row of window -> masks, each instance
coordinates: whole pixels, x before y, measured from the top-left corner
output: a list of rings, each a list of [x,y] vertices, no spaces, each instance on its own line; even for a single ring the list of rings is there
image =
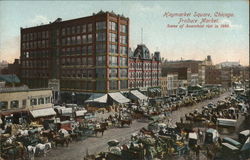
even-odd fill
[[[130,68],[138,69],[151,70],[151,69],[156,70],[156,69],[160,70],[160,62],[159,64],[155,63],[144,63],[136,62],[138,63],[133,62],[131,63],[130,64]]]
[[[159,85],[159,81],[153,80],[155,81],[130,81],[129,87],[132,88],[146,87],[150,87],[157,86]]]
[[[61,72],[61,76],[64,77],[68,77],[68,78],[72,77],[85,78],[96,78],[94,77],[101,78],[105,78],[106,76],[106,69],[87,69],[63,69]],[[111,68],[113,69],[109,69],[109,77],[112,78],[118,78],[118,69],[116,68]],[[127,78],[128,74],[128,70],[126,69],[120,69],[119,72],[119,77],[122,78]]]
[[[25,42],[22,43],[22,48],[23,50],[32,49],[33,49],[48,48],[49,46],[49,40],[38,40],[40,41]]]
[[[95,90],[102,91],[106,90],[107,86],[106,85],[106,81],[104,81],[100,80],[96,82],[92,81],[77,81],[63,80],[61,83],[62,88],[80,89],[87,90]],[[109,88],[110,90],[127,89],[128,87],[128,81],[126,80],[119,80],[121,81],[115,80],[110,80],[109,83]]]
[[[27,51],[23,52],[22,56],[24,57],[22,58],[38,58],[45,57],[49,57],[49,50],[39,50],[35,51]]]
[[[87,24],[79,25],[75,26],[62,28],[62,36],[76,34],[84,33],[89,32],[89,33],[93,31],[93,27],[92,23]]]
[[[22,70],[22,77],[28,77],[26,78],[33,77],[43,77],[44,78],[49,76],[48,70]]]
[[[146,78],[154,78],[152,79],[159,77],[160,73],[156,72],[130,72],[129,75],[130,78],[135,78],[139,79]]]
[[[43,97],[39,98],[32,98],[30,101],[30,105],[33,106],[38,105],[51,103],[52,99],[51,101],[51,97]]]
[[[21,63],[22,67],[40,68],[48,68],[49,66],[49,60],[34,60],[30,61],[22,61],[22,65]]]
[[[40,31],[42,32],[27,33],[22,35],[22,41],[29,41],[36,40],[47,39],[49,36],[49,31]]]
[[[93,57],[80,57],[82,58],[72,57],[73,58],[67,57],[69,58],[61,58],[61,64],[64,65],[92,65],[94,64],[93,59]]]
[[[79,36],[74,36],[63,38],[62,39],[62,45],[72,45],[81,44],[92,43],[93,41],[93,39],[92,34],[88,34],[86,35],[81,35],[83,36],[77,35]]]

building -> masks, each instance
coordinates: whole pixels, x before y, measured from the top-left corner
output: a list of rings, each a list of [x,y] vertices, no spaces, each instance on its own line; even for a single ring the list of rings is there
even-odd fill
[[[0,88],[0,107],[1,111],[0,114],[2,119],[8,119],[12,121],[14,123],[18,123],[20,122],[20,118],[23,119],[28,120],[31,118],[35,118],[53,116],[56,114],[53,109],[52,106],[52,100],[53,98],[52,91],[53,90],[44,88],[40,89],[30,89],[26,86],[21,86],[23,87],[6,87]],[[28,116],[31,115],[32,117]]]
[[[137,47],[133,53],[129,56],[129,88],[132,89],[139,89],[142,91],[147,91],[149,96],[151,93],[151,97],[157,95],[161,96],[160,95],[160,87],[161,67],[161,63],[160,52],[156,52],[151,56],[150,52],[146,46],[147,45],[142,44],[138,45],[137,46]]]
[[[20,64],[19,59],[15,59],[13,64],[8,64],[8,66],[6,68],[2,69],[2,74],[13,74],[17,76],[18,77],[20,77],[21,74],[20,69]]]
[[[200,66],[203,62],[204,61],[190,60],[181,60],[179,61],[165,61],[163,65],[163,67],[178,67],[176,68],[182,67],[189,68],[191,69],[191,73],[197,73],[199,72],[199,68]]]
[[[205,69],[205,84],[221,84],[221,70],[216,68],[215,66],[206,66]]]
[[[167,76],[163,76],[160,78],[160,82],[161,86],[160,84],[161,88],[161,96],[164,97],[168,96],[167,83]]]
[[[172,74],[168,74],[167,77],[167,91],[169,96],[172,95],[173,95],[177,94],[177,89],[179,88],[179,84],[178,75],[177,73],[170,73]]]
[[[228,67],[223,67],[225,68],[221,68],[221,83],[222,87],[228,88],[232,86],[232,69]]]
[[[100,11],[100,12],[91,16],[75,19],[63,21],[60,17],[52,23],[35,27],[25,28],[21,28],[21,54],[20,58],[21,62],[21,78],[23,82],[32,88],[47,87],[50,79],[59,79],[61,92],[70,96],[76,93],[76,97],[80,99],[85,99],[79,95],[82,95],[96,93],[105,93],[128,89],[128,59],[129,37],[129,18],[110,12],[106,12]]]

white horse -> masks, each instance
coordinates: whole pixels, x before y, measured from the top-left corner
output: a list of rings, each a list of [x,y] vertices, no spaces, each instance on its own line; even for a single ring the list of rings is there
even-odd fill
[[[36,150],[35,150],[37,154],[43,154],[45,157],[47,153],[52,147],[50,142],[43,144],[39,143],[35,146],[36,148]]]
[[[28,130],[23,130],[19,129],[18,132],[21,136],[28,136],[29,135]]]

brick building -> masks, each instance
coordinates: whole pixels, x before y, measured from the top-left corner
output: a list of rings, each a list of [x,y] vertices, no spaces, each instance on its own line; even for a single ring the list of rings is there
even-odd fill
[[[160,52],[155,52],[151,57],[150,52],[148,49],[144,44],[139,44],[133,53],[129,56],[129,88],[132,89],[136,89],[145,90],[145,89],[150,92],[159,92],[160,95],[160,90],[156,88],[160,88],[161,67],[161,63]]]
[[[205,69],[205,84],[221,84],[221,70],[217,68],[214,66],[206,66]]]
[[[21,57],[20,55],[22,69],[21,76],[22,81],[31,88],[47,87],[50,79],[60,79],[60,90],[65,92],[92,93],[105,93],[128,89],[128,59],[129,37],[129,19],[121,15],[117,15],[112,12],[104,12],[100,11],[100,12],[91,16],[75,19],[63,21],[59,18],[54,22],[49,24],[27,28],[21,28]]]

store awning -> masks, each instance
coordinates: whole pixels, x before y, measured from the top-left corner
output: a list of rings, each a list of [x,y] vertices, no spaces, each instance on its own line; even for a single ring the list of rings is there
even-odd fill
[[[133,90],[129,92],[138,99],[143,100],[147,100],[148,97],[143,94],[137,90]]]
[[[248,137],[248,138],[244,144],[241,149],[241,151],[250,151],[250,137]]]
[[[97,93],[93,94],[89,97],[90,98],[86,100],[85,103],[94,103],[92,102],[101,103],[107,103],[107,94]]]
[[[43,117],[49,116],[53,116],[57,114],[56,113],[53,108],[45,108],[43,109],[34,110],[30,111],[30,112],[34,118]]]
[[[74,112],[76,113],[76,116],[84,116],[85,114],[86,112],[87,114],[87,110],[82,110]]]
[[[131,102],[130,101],[130,100],[124,96],[119,92],[114,92],[116,93],[109,93],[109,96],[115,101],[122,104],[125,103]]]

